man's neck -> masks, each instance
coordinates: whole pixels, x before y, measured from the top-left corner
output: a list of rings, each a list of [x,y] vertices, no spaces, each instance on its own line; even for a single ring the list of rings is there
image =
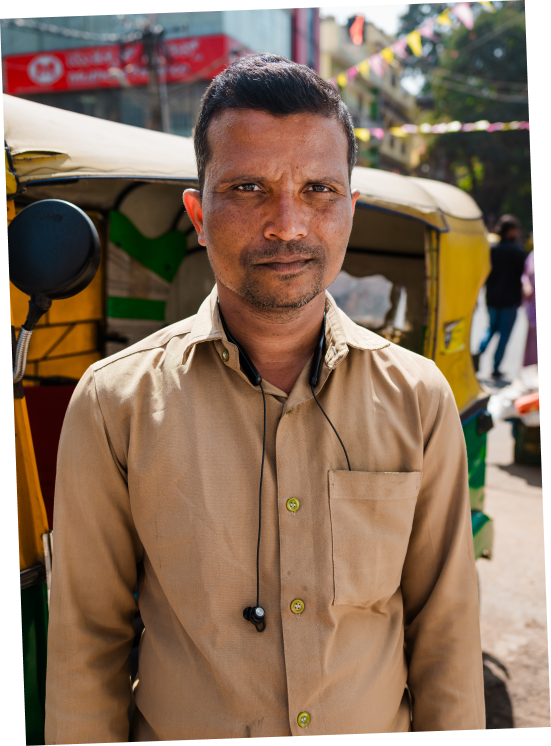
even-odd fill
[[[218,282],[219,303],[227,326],[231,334],[245,350],[263,379],[289,394],[306,363],[312,355],[320,336],[325,304],[325,294],[321,293],[305,306],[293,309],[257,309],[248,305],[236,294]]]

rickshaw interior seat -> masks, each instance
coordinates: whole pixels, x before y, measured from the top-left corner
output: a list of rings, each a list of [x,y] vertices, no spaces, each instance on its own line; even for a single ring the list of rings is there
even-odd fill
[[[423,354],[423,327],[425,312],[425,252],[426,228],[420,221],[396,215],[392,213],[360,206],[356,209],[349,245],[338,280],[339,284],[329,288],[330,292],[338,287],[341,292],[336,299],[339,304],[357,323],[382,335],[419,354]],[[377,291],[381,294],[380,313],[372,313],[378,310],[370,303]],[[346,277],[366,279],[363,292],[358,283]],[[366,303],[370,306],[371,316],[366,314]],[[395,321],[399,315],[402,321]]]

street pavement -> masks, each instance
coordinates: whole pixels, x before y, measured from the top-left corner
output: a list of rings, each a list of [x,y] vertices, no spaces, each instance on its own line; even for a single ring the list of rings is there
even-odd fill
[[[513,456],[514,441],[510,422],[497,421],[488,436],[485,510],[495,521],[494,555],[490,561],[481,559],[477,562],[480,590],[480,608],[486,703],[487,729],[550,727],[550,701],[544,551],[541,467],[515,464]],[[527,319],[524,310],[520,309],[501,367],[505,381],[492,381],[491,373],[497,338],[493,339],[480,361],[479,381],[492,394],[517,376],[522,366],[527,329]],[[472,325],[472,351],[476,351],[487,324],[488,314],[481,293]]]
[[[550,726],[549,680],[541,471],[539,467],[515,464],[513,457],[513,440],[510,423],[498,422],[488,437],[485,511],[494,519],[494,554],[491,560],[480,559],[477,563],[480,591],[482,645],[485,656],[484,667],[488,728],[521,728]]]

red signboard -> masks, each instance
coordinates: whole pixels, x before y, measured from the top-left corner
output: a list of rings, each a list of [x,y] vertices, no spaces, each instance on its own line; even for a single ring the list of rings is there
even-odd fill
[[[4,92],[11,94],[21,94],[147,85],[149,78],[142,42],[136,42],[131,44],[95,46],[4,57]],[[196,79],[211,79],[235,59],[248,51],[238,42],[225,35],[181,38],[167,40],[164,44],[164,64],[161,68],[161,78],[165,76],[167,82],[184,82]]]

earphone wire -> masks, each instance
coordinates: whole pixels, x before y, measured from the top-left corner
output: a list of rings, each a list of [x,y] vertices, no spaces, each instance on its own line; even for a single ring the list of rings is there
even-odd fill
[[[265,395],[261,380],[259,384],[262,393],[264,417],[263,422],[263,447],[261,465],[260,483],[259,492],[259,523],[257,549],[256,569],[257,571],[257,593],[256,606],[260,607],[259,598],[259,573],[260,551],[261,532],[262,500],[262,496],[263,474],[265,457],[266,439],[266,402]]]
[[[347,452],[343,442],[340,437],[336,429],[329,418],[316,396],[312,383],[310,384],[312,393],[317,404],[320,409],[332,428],[340,443],[344,452],[347,462],[348,466],[348,470],[351,471],[351,467]]]

